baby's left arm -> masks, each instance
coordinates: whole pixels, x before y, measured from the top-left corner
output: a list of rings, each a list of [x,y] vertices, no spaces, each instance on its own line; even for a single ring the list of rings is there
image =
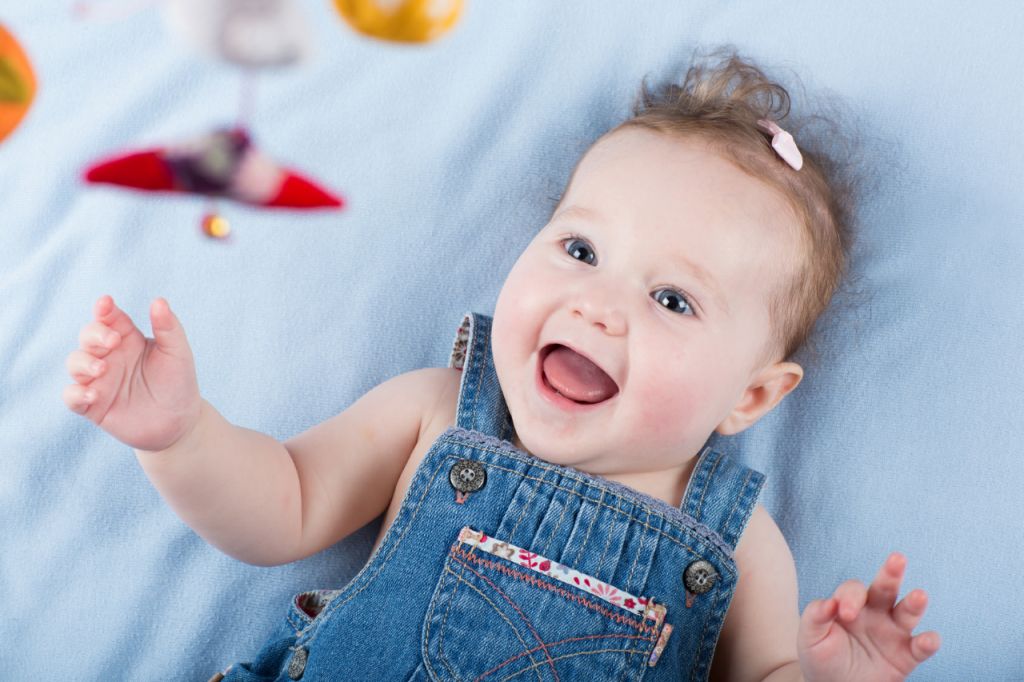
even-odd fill
[[[927,608],[927,597],[922,590],[914,590],[896,604],[907,560],[900,554],[890,555],[868,589],[858,580],[845,581],[830,598],[809,603],[800,619],[797,608],[797,578],[792,556],[777,526],[762,506],[758,504],[735,552],[739,578],[734,597],[724,623],[712,665],[711,679],[744,682],[825,682],[895,682],[905,679],[915,667],[939,650],[940,637],[934,632],[911,635]]]

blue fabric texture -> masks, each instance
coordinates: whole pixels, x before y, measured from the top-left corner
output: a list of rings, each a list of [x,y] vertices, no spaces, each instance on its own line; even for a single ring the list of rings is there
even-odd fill
[[[508,414],[490,355],[490,318],[471,314],[467,355],[460,384],[458,427],[446,429],[420,463],[393,523],[364,569],[342,590],[313,592],[314,607],[300,594],[252,664],[231,667],[225,682],[308,680],[500,680],[524,674],[544,680],[706,680],[718,635],[739,575],[731,554],[756,501],[765,477],[708,448],[702,452],[685,498],[693,516],[611,482],[533,458],[500,438],[508,430]],[[570,569],[648,602],[641,616],[595,596],[592,589],[556,579]],[[483,486],[461,497],[450,480],[469,461],[479,463],[484,473]],[[502,542],[507,553],[486,551],[478,544],[459,541],[466,527]],[[682,569],[701,565],[712,578],[707,588],[688,593]],[[543,569],[532,570],[537,561],[508,549],[511,544],[549,561]],[[654,662],[650,659],[665,630],[667,639]],[[645,616],[658,606],[665,610],[657,621]]]
[[[402,372],[446,363],[453,322],[465,309],[491,313],[506,272],[548,216],[580,152],[625,116],[643,76],[656,84],[680,75],[694,49],[731,43],[774,73],[798,72],[809,94],[829,92],[848,103],[862,127],[867,159],[884,180],[863,207],[864,229],[856,254],[857,296],[844,298],[816,340],[817,356],[797,390],[750,430],[708,444],[769,477],[761,498],[791,546],[799,575],[801,608],[851,578],[869,581],[892,550],[909,558],[904,589],[927,589],[931,603],[920,628],[940,631],[944,647],[910,677],[913,681],[1024,680],[1024,552],[1024,466],[1024,267],[1024,137],[1022,92],[1024,12],[1013,2],[744,0],[702,2],[591,0],[468,1],[460,23],[445,39],[422,46],[396,46],[355,35],[324,0],[301,0],[317,44],[306,65],[261,74],[249,132],[265,154],[347,196],[344,212],[305,214],[222,205],[234,231],[227,244],[203,238],[197,227],[205,206],[197,199],[83,186],[79,175],[89,162],[117,151],[188,139],[235,121],[242,79],[238,69],[206,58],[167,32],[155,10],[114,22],[78,20],[65,0],[4,0],[0,20],[23,44],[38,74],[39,94],[21,126],[0,145],[0,604],[0,678],[200,680],[257,650],[293,595],[314,586],[340,590],[367,561],[377,528],[371,526],[308,560],[270,569],[242,565],[209,547],[177,518],[147,481],[130,450],[62,406],[66,359],[97,298],[108,293],[148,333],[148,304],[164,296],[183,322],[196,357],[201,391],[231,422],[286,439],[340,412],[372,387]]]

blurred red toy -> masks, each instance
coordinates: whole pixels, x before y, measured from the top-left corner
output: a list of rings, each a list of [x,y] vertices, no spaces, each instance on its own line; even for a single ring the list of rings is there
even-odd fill
[[[83,178],[90,183],[109,184],[145,191],[184,193],[232,200],[260,207],[303,209],[341,209],[344,205],[344,200],[297,173],[281,167],[257,150],[244,128],[223,129],[182,144],[128,153],[103,160],[87,168]],[[214,237],[225,237],[229,229],[225,220],[214,215],[207,215],[203,221],[204,233]]]

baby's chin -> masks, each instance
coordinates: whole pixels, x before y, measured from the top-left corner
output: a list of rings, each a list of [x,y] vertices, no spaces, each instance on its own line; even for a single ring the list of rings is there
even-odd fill
[[[581,468],[594,461],[592,453],[580,452],[576,450],[565,453],[562,448],[552,447],[550,442],[544,443],[544,439],[533,437],[528,433],[525,441],[521,436],[517,430],[513,443],[517,449],[521,450],[533,457],[549,463],[572,468],[589,473],[594,473]]]
[[[525,439],[517,432],[513,443],[517,448],[538,459],[548,463],[570,468],[592,475],[606,477],[615,475],[621,467],[623,458],[617,454],[610,452],[605,448],[589,447],[559,447],[559,444],[552,444],[552,439],[539,438],[528,433]]]

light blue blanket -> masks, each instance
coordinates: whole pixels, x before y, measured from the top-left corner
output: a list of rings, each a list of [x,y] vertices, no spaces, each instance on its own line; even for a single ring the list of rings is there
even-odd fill
[[[240,83],[238,70],[202,57],[166,33],[155,11],[114,23],[76,21],[66,0],[4,0],[0,20],[19,37],[33,59],[41,89],[29,116],[0,152],[0,679],[205,681],[216,669],[250,658],[294,592],[344,585],[366,559],[373,527],[308,560],[272,569],[244,566],[208,546],[175,517],[144,476],[130,450],[63,407],[64,363],[96,299],[107,292],[148,331],[147,306],[157,295],[167,298],[184,323],[197,358],[201,390],[231,421],[285,439],[337,413],[381,380],[415,368],[442,365],[462,311],[491,312],[504,275],[550,211],[579,153],[627,112],[642,76],[661,81],[681,70],[693,48],[730,43],[768,67],[793,68],[812,92],[829,89],[848,102],[875,140],[886,182],[871,204],[858,262],[863,295],[825,330],[818,361],[795,394],[752,430],[716,444],[770,476],[764,500],[790,543],[799,571],[801,607],[852,577],[868,582],[889,552],[902,550],[910,560],[904,590],[925,587],[932,601],[921,628],[941,631],[944,648],[911,679],[1008,681],[1024,679],[1024,191],[1024,12],[1017,3],[635,0],[470,0],[463,20],[449,38],[424,47],[396,47],[356,36],[325,0],[302,0],[314,26],[317,50],[309,64],[262,78],[251,130],[267,154],[316,177],[351,200],[343,214],[304,215],[225,207],[235,233],[227,245],[198,234],[202,201],[82,186],[78,177],[88,161],[120,149],[188,138],[234,119]]]

